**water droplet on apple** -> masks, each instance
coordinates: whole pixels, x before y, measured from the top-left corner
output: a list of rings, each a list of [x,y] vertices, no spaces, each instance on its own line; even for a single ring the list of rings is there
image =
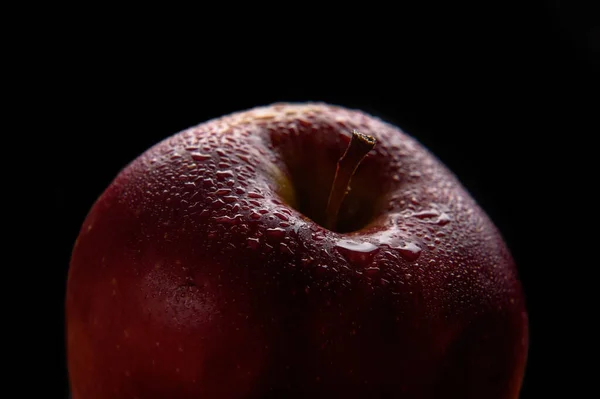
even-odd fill
[[[314,258],[311,257],[301,258],[301,262],[303,266],[308,266],[314,262]]]
[[[224,180],[227,178],[232,178],[234,177],[234,173],[232,171],[228,170],[220,170],[215,173],[218,179],[220,180]]]
[[[251,163],[251,159],[247,156],[242,154],[237,154],[237,157],[243,161],[250,164]]]
[[[410,261],[413,261],[417,259],[420,255],[422,251],[420,247],[413,243],[405,243],[404,245],[396,247],[395,248],[400,254],[401,256]]]
[[[313,232],[311,235],[312,239],[318,241],[324,240],[325,238],[326,237],[317,232]]]
[[[259,246],[260,242],[258,238],[254,238],[251,237],[247,238],[247,244],[249,248],[253,249],[257,249]]]
[[[266,230],[266,234],[271,237],[276,238],[281,238],[285,236],[285,229],[277,227],[275,228],[269,228]]]
[[[279,218],[284,221],[288,221],[289,219],[289,217],[280,212],[274,212],[273,214]]]
[[[357,242],[349,240],[340,240],[334,244],[336,248],[349,262],[357,262],[361,263],[370,261],[375,253],[379,248],[376,246],[368,242]]]
[[[449,215],[445,213],[441,213],[436,223],[437,224],[441,226],[445,225],[449,223],[450,223],[451,219]]]
[[[231,191],[230,189],[226,189],[223,188],[216,190],[215,194],[220,196],[229,194]]]
[[[281,252],[289,255],[293,255],[294,253],[289,247],[288,245],[284,243],[280,243],[280,250]]]
[[[232,224],[236,224],[242,221],[242,215],[240,214],[236,214],[236,215],[232,217],[228,216],[224,216],[216,217],[214,219],[217,223]]]
[[[335,245],[340,248],[343,249],[356,252],[366,253],[374,251],[378,249],[378,247],[368,242],[363,242],[361,243],[349,240],[339,240]]]
[[[436,224],[442,226],[446,225],[446,224],[450,223],[451,219],[449,215],[444,212],[440,212],[434,209],[430,209],[432,210],[427,210],[414,213],[412,215],[410,214],[407,216],[413,216],[427,223]],[[436,220],[430,220],[435,219]]]
[[[207,154],[197,153],[199,152],[195,152],[191,154],[193,160],[198,161],[203,161],[207,160],[211,158],[211,155]]]
[[[424,211],[418,212],[413,214],[413,216],[419,219],[427,219],[439,216],[439,212],[435,210],[426,210]]]

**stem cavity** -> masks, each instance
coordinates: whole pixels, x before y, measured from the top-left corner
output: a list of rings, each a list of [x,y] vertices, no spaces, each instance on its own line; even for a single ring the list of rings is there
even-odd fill
[[[325,227],[331,230],[335,230],[337,224],[338,214],[342,203],[346,195],[350,190],[350,182],[358,167],[367,154],[372,150],[376,143],[376,138],[361,133],[353,129],[351,140],[345,152],[338,161],[334,178],[328,200],[326,212],[326,223]]]

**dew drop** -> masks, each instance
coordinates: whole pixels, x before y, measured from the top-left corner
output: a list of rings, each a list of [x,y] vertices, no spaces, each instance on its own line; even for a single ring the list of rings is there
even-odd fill
[[[420,255],[422,251],[420,247],[413,243],[405,243],[404,245],[396,247],[395,248],[400,254],[402,257],[410,261],[413,261],[417,259]]]
[[[284,221],[289,221],[289,217],[280,212],[274,212],[273,214],[279,218],[280,219]]]
[[[258,238],[254,238],[251,237],[247,238],[247,242],[248,248],[255,249],[257,249],[259,246],[260,242]]]
[[[249,164],[251,164],[251,161],[248,156],[240,154],[237,154],[237,157],[243,161]]]
[[[306,257],[301,259],[301,262],[303,266],[308,266],[313,263],[314,259],[315,258],[310,257]]]
[[[227,170],[223,171],[224,170],[220,170],[215,173],[218,179],[221,180],[225,180],[226,178],[230,178],[234,177],[234,173],[231,171]]]
[[[280,243],[280,250],[281,252],[289,255],[293,255],[294,254],[292,250],[290,249],[288,245],[284,243]]]
[[[439,216],[439,213],[437,211],[433,210],[425,210],[427,211],[423,211],[415,213],[412,215],[420,219],[426,219],[435,217]]]
[[[322,235],[318,233],[312,233],[311,237],[312,237],[313,240],[320,241],[325,239],[326,238]]]
[[[336,249],[350,262],[366,263],[370,261],[375,253],[379,248],[371,243],[365,242],[357,242],[349,240],[341,240],[335,243]]]
[[[442,213],[439,217],[436,223],[437,224],[441,226],[443,226],[449,223],[450,223],[451,219],[449,215],[445,213]]]
[[[266,230],[266,234],[271,237],[276,238],[281,238],[285,236],[285,229],[277,227],[275,228],[269,228]]]
[[[368,242],[363,242],[361,243],[349,240],[339,240],[335,245],[340,248],[343,249],[356,252],[367,253],[374,251],[378,249],[378,247]]]
[[[237,213],[234,217],[226,216],[215,217],[214,220],[219,223],[232,224],[238,224],[240,221],[241,223],[242,215],[238,214]]]
[[[207,160],[211,158],[211,155],[207,154],[197,153],[199,152],[190,153],[193,160],[198,161],[203,161]]]

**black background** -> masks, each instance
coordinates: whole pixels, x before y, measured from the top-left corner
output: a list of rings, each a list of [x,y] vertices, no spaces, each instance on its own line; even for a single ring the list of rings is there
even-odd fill
[[[141,29],[131,28],[127,17],[115,25],[83,19],[64,29],[56,27],[57,39],[46,42],[54,61],[42,78],[47,85],[42,94],[53,127],[45,132],[46,153],[51,159],[45,174],[51,199],[49,217],[52,267],[43,268],[43,278],[51,294],[43,302],[52,316],[43,345],[50,349],[47,370],[58,371],[46,388],[47,395],[64,395],[67,389],[64,337],[64,294],[70,251],[87,212],[121,168],[156,142],[183,129],[215,117],[256,106],[283,101],[320,101],[361,109],[393,123],[423,143],[455,173],[501,230],[516,260],[527,297],[531,330],[529,360],[521,398],[533,398],[548,391],[574,398],[587,374],[573,356],[592,335],[580,322],[586,312],[574,304],[590,301],[591,294],[577,288],[570,263],[579,247],[576,234],[563,234],[563,221],[594,211],[579,188],[591,185],[581,170],[590,170],[585,157],[595,130],[592,117],[597,110],[600,29],[590,5],[566,5],[558,0],[506,9],[495,5],[437,10],[420,10],[418,20],[403,11],[376,10],[357,16],[311,14],[292,20],[290,11],[268,18],[246,17],[246,25],[226,18],[214,25],[208,25],[214,15],[207,11],[188,30],[166,40],[169,29],[155,21]]]

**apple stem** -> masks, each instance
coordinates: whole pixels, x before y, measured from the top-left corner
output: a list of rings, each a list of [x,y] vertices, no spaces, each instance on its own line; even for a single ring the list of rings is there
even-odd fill
[[[345,152],[339,160],[337,166],[327,205],[326,214],[326,223],[325,227],[331,230],[335,230],[337,223],[338,214],[343,200],[350,189],[350,182],[360,163],[374,146],[376,142],[375,138],[361,133],[353,129],[351,140]]]

